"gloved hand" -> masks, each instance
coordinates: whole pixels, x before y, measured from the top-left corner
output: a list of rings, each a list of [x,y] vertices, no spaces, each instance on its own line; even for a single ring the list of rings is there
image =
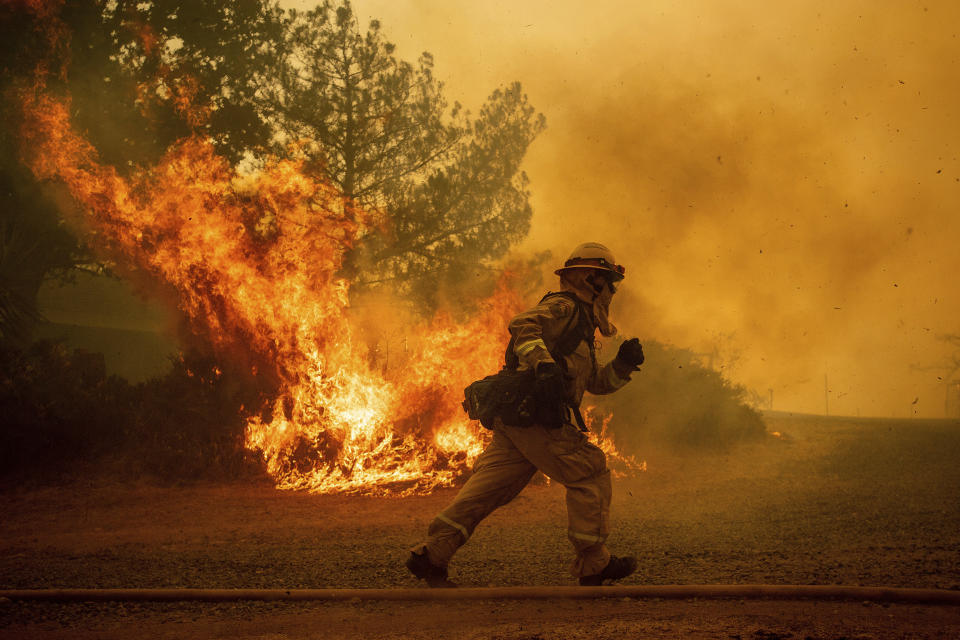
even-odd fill
[[[644,356],[641,345],[638,338],[633,338],[623,342],[620,346],[616,357],[615,358],[618,364],[629,370],[638,369],[640,365],[644,362]]]
[[[561,406],[565,400],[565,377],[563,371],[556,362],[549,361],[538,363],[535,371],[536,375],[535,392],[540,402],[547,406]]]

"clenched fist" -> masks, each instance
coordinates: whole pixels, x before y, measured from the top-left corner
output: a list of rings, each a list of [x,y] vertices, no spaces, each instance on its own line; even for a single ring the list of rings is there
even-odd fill
[[[623,342],[620,346],[617,355],[615,359],[625,368],[632,369],[637,369],[645,360],[642,348],[638,338],[633,338]]]

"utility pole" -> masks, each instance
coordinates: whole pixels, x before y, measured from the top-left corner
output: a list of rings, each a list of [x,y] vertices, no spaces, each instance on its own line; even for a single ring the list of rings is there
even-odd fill
[[[825,415],[829,416],[829,399],[828,382],[828,378],[825,372],[824,379],[824,389],[825,411]]]

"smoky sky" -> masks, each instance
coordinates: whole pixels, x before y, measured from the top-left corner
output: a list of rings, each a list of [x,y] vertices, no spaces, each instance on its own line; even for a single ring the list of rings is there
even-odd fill
[[[413,59],[424,49],[434,54],[448,97],[475,111],[494,87],[520,79],[533,104],[547,116],[548,129],[533,145],[523,166],[530,177],[535,212],[531,232],[520,251],[552,250],[559,261],[576,244],[587,239],[607,243],[626,267],[628,278],[613,308],[623,332],[707,352],[717,349],[730,378],[764,394],[773,389],[775,408],[821,412],[826,388],[832,414],[943,416],[944,389],[931,367],[945,361],[949,351],[938,335],[960,332],[960,306],[955,279],[960,270],[960,180],[958,106],[960,6],[956,2],[664,1],[626,2],[359,0],[353,4],[362,22],[377,17],[402,57]]]

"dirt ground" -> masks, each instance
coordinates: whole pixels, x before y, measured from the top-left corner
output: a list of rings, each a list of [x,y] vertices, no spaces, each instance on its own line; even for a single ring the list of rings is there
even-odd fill
[[[615,480],[610,549],[639,556],[642,569],[624,584],[841,584],[960,589],[960,422],[827,419],[780,415],[768,417],[768,429],[785,434],[721,453],[677,454],[646,450],[647,471]],[[93,481],[55,488],[7,490],[0,494],[0,588],[101,587],[416,587],[402,565],[407,547],[418,541],[431,517],[453,497],[454,489],[411,498],[314,496],[249,485],[172,488],[116,486]],[[605,599],[594,601],[532,601],[307,603],[59,604],[0,602],[0,638],[514,638],[518,639],[663,637],[730,638],[960,638],[960,607],[845,602]],[[489,518],[455,559],[451,577],[464,586],[571,585],[562,487],[539,483]]]

